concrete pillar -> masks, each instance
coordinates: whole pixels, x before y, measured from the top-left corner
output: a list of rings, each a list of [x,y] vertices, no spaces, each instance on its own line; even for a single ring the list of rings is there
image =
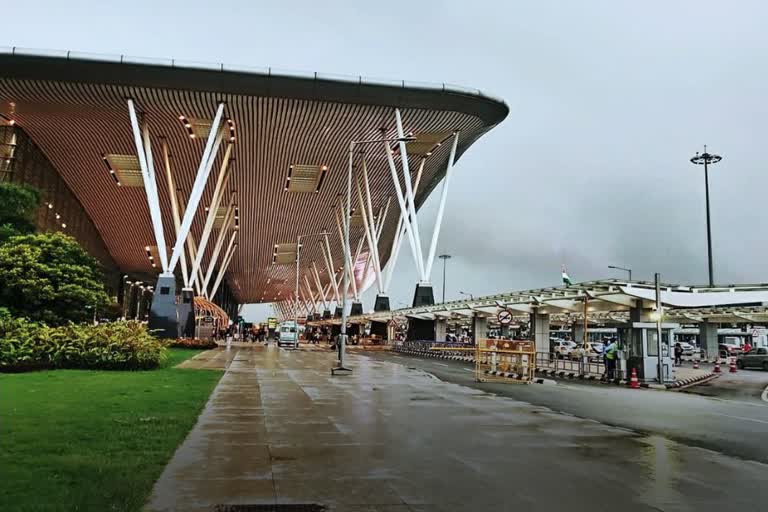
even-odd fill
[[[430,284],[422,283],[418,283],[415,289],[412,307],[429,306],[434,305],[434,300],[433,289]]]
[[[584,326],[582,322],[578,322],[573,324],[572,331],[572,341],[579,343],[583,342],[584,334]]]
[[[535,343],[536,352],[550,352],[550,318],[549,314],[534,313],[532,316],[533,326],[533,331]]]
[[[436,318],[435,323],[435,341],[440,342],[446,342],[447,324],[447,319]]]
[[[473,317],[472,328],[472,334],[473,342],[477,345],[478,340],[482,339],[487,338],[488,332],[488,327],[487,329],[488,322],[486,317],[475,314]]]
[[[188,289],[182,289],[180,301],[177,307],[178,309],[178,318],[179,322],[178,327],[180,337],[190,338],[194,337],[195,324],[194,303],[194,293],[192,289]]]
[[[176,279],[174,275],[167,276],[159,275],[154,291],[154,295],[150,311],[148,326],[150,330],[156,330],[156,336],[163,338],[177,338],[179,333],[178,326],[178,314],[176,302]]]
[[[699,345],[706,355],[706,358],[711,360],[719,356],[718,344],[718,325],[705,320],[699,324]]]

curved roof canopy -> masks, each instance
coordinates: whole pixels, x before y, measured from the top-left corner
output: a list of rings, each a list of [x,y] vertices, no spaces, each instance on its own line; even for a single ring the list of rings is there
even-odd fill
[[[106,58],[68,52],[40,55],[13,49],[0,49],[0,115],[26,131],[54,165],[91,217],[116,263],[125,272],[156,272],[147,254],[156,245],[142,180],[122,157],[136,154],[126,100],[132,98],[149,131],[153,146],[161,213],[168,248],[175,242],[171,201],[158,149],[166,142],[170,155],[170,166],[182,206],[190,194],[211,122],[219,102],[225,102],[224,115],[231,125],[233,141],[230,179],[225,187],[222,208],[231,203],[238,207],[239,236],[226,279],[239,302],[269,302],[287,297],[294,288],[295,267],[273,262],[276,245],[295,243],[297,236],[329,230],[334,266],[341,265],[341,246],[336,229],[335,211],[345,187],[349,141],[394,136],[394,108],[401,109],[405,130],[414,134],[407,153],[413,169],[424,159],[422,184],[415,198],[418,207],[443,177],[451,144],[439,143],[459,131],[458,156],[509,113],[506,105],[477,91],[453,86],[372,81],[359,77],[341,78],[280,72],[270,69],[250,71],[227,66],[132,59],[124,56]],[[388,258],[399,216],[393,180],[382,147],[367,147],[355,160],[366,159],[374,208],[378,213],[391,196],[392,204],[385,219],[379,248],[383,261]],[[218,154],[191,231],[199,241],[205,218],[204,207],[211,204],[216,174],[222,162],[224,150]],[[301,263],[306,269],[313,262],[327,275],[318,240],[303,246]],[[308,177],[287,188],[289,172],[301,172]],[[363,234],[362,226],[352,231],[353,248]],[[211,258],[214,243],[209,243],[204,262]]]

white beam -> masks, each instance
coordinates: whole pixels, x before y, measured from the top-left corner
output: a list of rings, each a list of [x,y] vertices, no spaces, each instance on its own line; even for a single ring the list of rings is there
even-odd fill
[[[202,268],[202,260],[204,256],[216,218],[221,201],[224,195],[224,189],[229,179],[229,164],[233,143],[228,143],[219,171],[214,190],[211,204],[208,210],[196,257],[193,264],[193,271],[192,282],[195,282],[196,278],[195,270]],[[234,196],[231,196],[230,205],[232,205]]]
[[[406,221],[408,217],[406,211],[401,208],[401,212],[396,230],[396,236],[394,241],[389,263],[389,271],[386,278],[384,288],[388,290],[395,271],[396,264],[402,244],[402,240],[406,233],[407,225]],[[422,158],[418,169],[413,189],[414,189],[414,193],[418,191],[426,160],[426,158]]]
[[[202,286],[203,293],[207,292],[209,282],[218,259],[227,231],[234,226],[234,195],[232,195],[221,227],[218,233],[216,242],[214,246],[214,250],[211,256]]]
[[[412,187],[406,143],[404,140],[405,134],[403,128],[401,116],[399,109],[395,109],[396,125],[398,137],[400,138],[399,144],[401,161],[404,177],[404,181],[407,195],[409,200],[408,207],[411,216],[409,229],[412,227],[418,259],[421,264],[420,267],[421,280],[426,281],[429,277],[425,275],[424,260],[421,245],[421,241],[415,207],[415,195]]]
[[[162,216],[160,212],[160,206],[154,179],[154,167],[147,127],[144,127],[144,137],[143,141],[133,100],[129,98],[127,102],[129,111],[129,115],[139,162],[145,187],[145,191],[153,229],[163,274],[167,274],[169,271],[164,233],[162,225]]]
[[[233,254],[236,247],[234,243],[239,230],[234,230],[232,233],[227,250],[225,254],[226,255],[220,268],[216,279],[209,297],[213,298],[214,297],[230,263],[233,258]]]
[[[410,229],[409,210],[402,189],[392,153],[389,143],[385,141],[384,146],[388,164],[390,168],[391,175],[395,186],[396,196],[401,212],[401,223],[405,226],[414,259],[419,275],[423,275],[422,262],[418,254],[414,234],[412,229]],[[407,155],[404,160],[407,161]],[[413,220],[416,220],[414,215]],[[410,179],[408,177],[406,181]]]
[[[459,134],[457,131],[454,135],[442,188],[440,201],[428,255],[426,265],[425,276],[426,280],[430,280],[432,267],[434,261],[437,244],[443,218],[449,185],[455,158],[457,147]]]
[[[377,255],[375,236],[373,233],[373,218],[372,213],[369,221],[369,215],[365,205],[359,181],[358,179],[356,182],[356,188],[363,221],[365,234],[365,238],[368,244],[370,255],[374,260],[374,271],[376,278],[378,290],[380,294],[383,288],[383,283],[381,277],[381,270]]]
[[[224,107],[224,103],[220,103],[217,109],[197,172],[196,176],[181,226],[179,236],[177,238],[169,264],[169,272],[173,272],[176,264],[181,255],[186,238],[190,230],[209,175],[224,134],[223,130],[220,128]]]
[[[166,173],[166,178],[172,210],[172,215],[174,223],[174,234],[178,237],[180,226],[179,202],[177,197],[175,184],[170,165],[170,157],[167,142],[163,139],[162,146],[163,161]],[[183,251],[180,260],[183,280],[185,288],[190,288],[190,280],[187,265],[187,259]]]
[[[335,277],[336,273],[333,267],[332,255],[329,242],[328,235],[324,235],[324,240],[325,252],[323,253],[326,264],[326,269],[328,273],[330,280],[333,284],[332,288],[334,295],[335,300],[339,305],[340,303],[339,289]]]
[[[353,265],[353,261],[351,255],[351,245],[350,248],[350,252],[345,255],[348,262],[350,280],[350,284],[353,292],[353,297],[357,298],[357,286],[354,278]],[[337,210],[334,210],[336,221],[338,231],[342,246],[344,246],[344,233],[342,227],[341,219]],[[344,288],[343,292],[345,296],[348,294],[348,290]],[[357,255],[356,257],[354,261],[356,261]],[[347,288],[350,286],[348,284]]]

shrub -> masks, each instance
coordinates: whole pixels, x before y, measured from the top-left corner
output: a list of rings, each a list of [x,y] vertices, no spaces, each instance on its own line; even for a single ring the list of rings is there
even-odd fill
[[[167,356],[165,345],[148,331],[144,325],[132,321],[102,324],[97,326],[69,324],[65,326],[53,327],[19,318],[14,318],[0,310],[0,371],[23,371],[37,369],[71,368],[121,370],[135,370],[156,368],[162,364]]]
[[[98,263],[72,237],[59,233],[42,233],[30,235],[15,236],[0,246],[0,306],[5,306],[16,316],[44,322],[50,325],[63,325],[70,321],[86,321],[92,316],[93,310],[88,308],[95,306],[99,308],[109,303]]]
[[[178,348],[212,349],[218,346],[214,340],[210,339],[181,338],[177,339],[171,341],[169,346],[176,348]]]

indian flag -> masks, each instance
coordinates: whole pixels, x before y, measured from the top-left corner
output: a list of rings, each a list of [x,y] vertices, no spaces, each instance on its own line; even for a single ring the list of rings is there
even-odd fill
[[[564,286],[569,286],[573,283],[567,273],[565,265],[562,265],[562,279]]]

